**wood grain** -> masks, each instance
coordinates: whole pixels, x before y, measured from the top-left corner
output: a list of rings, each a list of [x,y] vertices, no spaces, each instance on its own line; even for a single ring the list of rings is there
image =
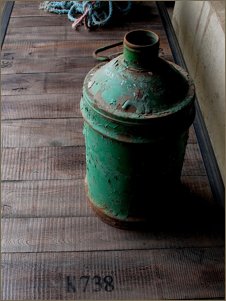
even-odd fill
[[[40,58],[35,60],[29,56],[28,58],[20,59],[1,59],[1,66],[2,74],[16,74],[27,73],[25,74],[34,73],[47,73],[51,72],[58,73],[75,73],[79,71],[79,69],[84,69],[88,70],[92,68],[98,64],[98,61],[92,57],[92,53],[90,50],[90,55],[86,57],[69,57],[45,58]],[[164,54],[164,58],[167,59],[165,55]],[[163,55],[160,56],[163,57]]]
[[[45,94],[70,94],[77,93],[78,89],[82,90],[82,86],[85,76],[90,69],[88,66],[87,68],[79,69],[79,71],[74,73],[46,73],[24,74],[18,74],[2,75],[2,95],[22,95]]]
[[[206,203],[206,206],[209,203],[213,205],[214,204],[215,204],[212,193],[210,188],[209,181],[207,176],[182,176],[181,178],[181,182],[184,187],[186,187],[193,196],[195,198],[202,200]]]
[[[131,250],[106,252],[106,251],[91,252],[61,253],[38,253],[2,254],[2,267],[3,276],[2,295],[4,300],[80,300],[84,299],[101,300],[131,300],[132,295],[134,300],[162,300],[169,299],[178,300],[191,298],[192,299],[216,299],[224,297],[224,269],[222,263],[224,259],[224,249],[215,247],[210,249],[206,248],[177,249],[153,250],[139,250],[139,252]],[[92,279],[95,275],[104,276],[109,275],[113,277],[114,289],[110,292],[105,291],[104,286],[100,290],[96,285],[92,284]],[[90,281],[85,292],[83,292],[84,284],[79,278],[84,275],[90,277]],[[74,291],[75,287],[75,281],[77,281],[76,292]]]
[[[85,150],[84,146],[71,146],[69,147],[48,147],[26,148],[4,148],[2,152],[2,180],[20,180],[65,179],[74,179],[83,178],[85,174]],[[206,174],[202,159],[197,144],[189,144],[187,147],[187,151],[185,157],[182,175],[186,175],[201,176]]]
[[[183,166],[182,171],[182,175],[191,175],[195,176],[202,175],[206,175],[206,173],[203,161],[201,155],[199,147],[197,144],[188,144],[186,148],[186,149]]]
[[[93,51],[97,48],[102,47],[106,45],[111,44],[118,42],[118,39],[113,36],[107,41],[100,39],[96,39],[94,43],[87,40],[70,41],[65,40],[49,41],[32,41],[25,40],[22,36],[20,40],[14,40],[10,42],[5,41],[3,46],[1,58],[4,60],[8,60],[28,58],[45,58],[68,57],[77,57],[91,56]],[[161,42],[160,56],[164,57],[165,59],[172,60],[171,52],[165,36],[160,36]],[[122,50],[122,46],[109,50],[104,53],[116,53]]]
[[[180,224],[180,229],[170,226],[167,221],[164,221],[165,225],[156,222],[152,227],[150,232],[129,231],[113,228],[105,224],[96,217],[61,217],[57,218],[53,217],[45,218],[4,218],[2,221],[2,252],[64,252],[108,250],[152,249],[155,248],[161,249],[170,248],[195,247],[207,247],[218,246],[224,247],[224,236],[222,226],[220,231],[218,225],[211,223],[211,227],[206,228],[200,224],[196,224],[196,230],[193,226],[195,217],[189,221],[187,216],[183,216],[184,220],[186,219],[186,224]]]
[[[6,182],[2,183],[2,200],[1,204],[2,208],[2,217],[43,217],[90,216],[94,215],[93,214],[86,200],[84,185],[84,179],[80,180],[50,180],[28,181],[20,181]]]
[[[36,16],[46,16],[46,12],[42,10],[39,9],[40,2],[38,1],[15,1],[15,5],[11,17],[17,17]],[[55,14],[48,14],[49,16],[54,18]]]
[[[75,73],[79,71],[84,68],[87,70],[97,65],[97,61],[91,57],[84,57],[80,58],[74,57],[63,57],[47,59],[48,58],[40,58],[36,60],[28,58],[13,60],[1,60],[1,66],[2,74],[9,74],[28,73],[26,74],[33,73],[45,73],[49,72],[60,73],[62,72]]]
[[[186,143],[193,144],[197,143],[197,140],[195,132],[194,127],[192,124],[191,127],[189,129],[189,133],[188,142]]]
[[[37,15],[37,10],[34,9],[33,16],[26,15],[22,17],[19,17],[12,15],[12,18],[10,20],[9,28],[41,27],[46,26],[57,26],[55,27],[65,26],[69,27],[72,31],[77,32],[71,27],[72,23],[68,18],[67,15],[60,15],[54,14],[47,12],[44,14]],[[143,5],[140,9],[143,14],[142,18],[134,14],[134,13],[129,16],[123,19],[124,23],[133,28],[139,26],[141,27],[145,25],[150,24],[150,26],[158,26],[159,22],[158,17],[154,11],[151,11],[148,7],[148,11],[145,12],[146,6]],[[122,20],[118,19],[114,25],[117,29],[122,24]],[[110,26],[104,28],[109,29]],[[100,29],[96,29],[97,32]],[[25,7],[23,10],[26,11]]]
[[[60,40],[54,41],[43,41],[29,42],[23,39],[24,40],[16,40],[9,43],[4,42],[2,53],[2,59],[7,59],[9,60],[26,58],[44,58],[49,57],[53,58],[60,57],[76,57],[91,56],[92,52],[97,48],[102,47],[107,44],[105,40],[95,40],[95,44],[87,40],[79,41],[79,45],[74,41],[64,41]],[[108,40],[109,44],[115,43],[117,41],[113,36],[112,40]],[[117,47],[116,50],[117,53]]]
[[[48,217],[68,217],[75,216],[79,217],[84,216],[93,216],[93,213],[88,205],[85,192],[84,183],[84,179],[79,180],[50,180],[28,181],[7,181],[2,183],[1,190],[1,196],[2,218],[15,218]],[[183,176],[181,179],[183,186],[188,190],[186,194],[191,194],[192,198],[196,199],[196,202],[202,204],[203,208],[208,205],[213,206],[214,202],[207,178],[206,176],[200,176],[195,178],[192,176]]]
[[[83,125],[83,118],[67,118],[63,119],[37,119],[15,120],[2,121],[1,132],[1,139],[2,147],[28,147],[51,146],[65,146],[84,145],[84,137],[82,133]],[[194,143],[194,134],[191,129],[190,137],[188,143]]]
[[[72,40],[74,41],[87,40],[93,41],[103,39],[107,42],[108,40],[117,39],[122,40],[125,34],[132,29],[134,29],[130,24],[126,25],[124,24],[123,26],[113,27],[106,30],[105,28],[101,28],[96,31],[94,35],[92,31],[87,31],[84,27],[77,31],[72,30],[71,26],[58,26],[57,31],[55,26],[30,27],[16,28],[9,28],[5,40],[6,43],[9,43],[22,40],[26,40],[27,42],[42,41]],[[141,28],[152,30],[161,37],[163,33],[160,25],[156,25],[152,26],[146,23]]]
[[[3,121],[1,129],[2,130],[1,141],[3,147],[27,147],[50,146],[75,146],[84,145],[84,137],[82,133],[83,125],[83,118],[76,118],[72,119],[69,118],[65,119],[55,119],[21,120]]]
[[[83,179],[85,175],[85,150],[84,146],[73,146],[69,147],[48,147],[26,148],[4,148],[2,152],[2,180],[36,180],[59,179]]]
[[[72,23],[68,20],[67,15],[60,15],[47,13],[43,14],[44,13],[37,10],[39,9],[34,8],[34,14],[41,14],[37,16],[34,16],[36,15],[30,16],[27,15],[18,17],[19,16],[15,16],[15,9],[10,21],[9,27],[14,27],[21,28],[28,27],[55,26],[66,26],[66,25],[70,26]],[[25,13],[27,9],[24,4],[24,8],[20,8],[21,12],[21,13],[25,11]],[[18,6],[19,5],[17,5],[16,10]]]
[[[1,96],[1,116],[2,120],[31,119],[51,119],[64,118],[81,117],[80,104],[81,94],[81,89],[77,88],[75,94],[44,94],[32,95],[32,97],[29,95],[25,95]]]
[[[135,1],[133,4],[133,8],[128,15],[124,16],[123,17],[124,22],[136,23],[137,22],[146,21],[146,22],[150,21],[150,14],[152,23],[158,22],[159,24],[159,18],[156,7],[152,1],[148,1],[143,3],[139,3],[137,6]],[[39,10],[39,6],[40,2],[34,1],[16,1],[16,3],[12,16],[14,20],[14,17],[21,18],[34,17],[38,16],[39,18],[46,17],[56,17],[56,14],[49,13],[42,10]],[[122,18],[118,16],[117,20],[118,22],[122,22]],[[68,21],[70,25],[71,22]],[[66,16],[61,16],[64,17]]]

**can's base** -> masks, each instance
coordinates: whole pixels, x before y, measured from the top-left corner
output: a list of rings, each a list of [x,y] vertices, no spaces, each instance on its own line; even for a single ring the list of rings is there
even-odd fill
[[[87,195],[87,198],[92,209],[97,216],[105,223],[113,227],[119,228],[122,229],[136,229],[136,230],[145,228],[145,226],[147,223],[148,222],[144,220],[146,219],[132,218],[128,218],[124,220],[121,220],[109,215],[108,215],[101,210],[101,208],[99,208],[93,204],[93,203]]]
[[[150,225],[150,221],[148,218],[138,217],[129,217],[124,220],[118,219],[115,217],[105,213],[101,207],[96,206],[92,200],[89,196],[88,192],[88,188],[87,183],[85,178],[85,187],[87,199],[90,206],[95,214],[105,223],[113,227],[123,229],[138,230],[142,230],[147,229],[148,225]]]
[[[177,228],[178,226],[177,220],[178,218],[178,209],[185,205],[183,205],[185,200],[188,196],[186,196],[186,192],[179,182],[169,186],[168,189],[159,192],[158,196],[153,197],[151,203],[149,199],[148,202],[149,206],[144,207],[143,210],[136,215],[132,215],[122,220],[105,212],[104,208],[101,208],[95,204],[95,202],[91,199],[89,195],[87,182],[85,177],[85,187],[87,199],[91,207],[94,212],[102,221],[111,226],[122,229],[137,230],[148,231],[158,229],[164,229],[170,226]]]

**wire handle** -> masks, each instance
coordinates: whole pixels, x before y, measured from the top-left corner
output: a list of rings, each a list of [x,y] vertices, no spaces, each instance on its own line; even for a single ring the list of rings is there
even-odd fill
[[[113,44],[107,45],[103,47],[98,48],[93,52],[93,56],[96,60],[101,61],[110,61],[112,57],[118,55],[122,54],[122,52],[119,52],[111,54],[108,56],[99,56],[98,53],[102,52],[109,49],[113,48],[117,46],[123,45],[123,41],[119,41],[119,42]]]

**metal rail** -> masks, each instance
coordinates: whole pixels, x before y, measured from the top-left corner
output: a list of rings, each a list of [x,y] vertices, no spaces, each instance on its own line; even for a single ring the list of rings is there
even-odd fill
[[[1,27],[1,34],[0,38],[1,44],[1,50],[4,42],[4,41],[8,26],[12,10],[14,5],[14,1],[6,1],[2,14]]]
[[[212,192],[214,198],[217,203],[224,207],[225,189],[216,158],[213,149],[206,126],[204,121],[198,101],[196,96],[195,102],[196,112],[196,116],[194,122],[194,126],[198,142],[207,174]],[[179,65],[183,68],[188,71],[187,67],[182,54],[175,32],[173,27],[166,7],[164,1],[156,1],[156,3],[168,40],[172,53],[175,63]]]

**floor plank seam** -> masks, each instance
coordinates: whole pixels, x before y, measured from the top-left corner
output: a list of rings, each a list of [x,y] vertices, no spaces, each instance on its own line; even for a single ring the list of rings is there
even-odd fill
[[[38,182],[45,181],[70,181],[85,180],[85,177],[79,177],[79,176],[73,179],[71,178],[46,178],[34,180],[35,179],[29,179],[13,180],[1,180],[2,183],[12,183],[29,182],[36,182],[40,181]]]
[[[25,121],[29,120],[33,121],[38,120],[40,121],[43,120],[47,121],[45,120],[70,120],[68,119],[77,120],[83,120],[83,117],[81,116],[75,116],[73,117],[54,117],[48,118],[50,117],[42,118],[22,118],[6,119],[2,118],[2,123],[6,122],[15,121]]]
[[[76,148],[76,147],[78,148],[85,149],[85,147],[84,143],[82,144],[69,145],[59,146],[53,146],[49,145],[51,146],[46,145],[42,146],[41,145],[39,146],[26,146],[20,147],[22,146],[8,147],[9,146],[5,147],[1,147],[1,149],[6,151],[9,150],[13,149],[17,150],[16,149],[20,150],[21,149],[42,149],[40,148],[47,149],[55,149],[72,148]]]
[[[44,72],[24,72],[16,73],[18,72],[10,73],[5,73],[1,72],[1,78],[3,78],[5,76],[17,74],[15,75],[23,75],[44,74],[59,74],[64,73],[65,75],[65,73],[63,70],[62,72],[60,71],[56,72],[52,71],[53,72],[49,71],[50,72],[46,71]],[[78,67],[73,68],[76,70],[72,70],[71,72],[66,72],[69,74],[77,73],[76,72],[77,70],[76,69],[81,69]],[[87,67],[87,71],[88,69],[89,68],[89,71],[92,67],[91,68],[89,67]],[[84,76],[88,73],[86,72],[85,71]]]
[[[23,96],[28,96],[32,97],[30,96],[34,96],[38,95],[36,93],[28,94],[29,93],[23,94],[18,94],[20,93],[16,94],[7,94],[1,93],[1,97],[5,97],[4,96],[8,97]],[[73,94],[71,92],[69,93],[59,93],[59,95],[65,96]],[[47,92],[49,93],[43,93],[39,95],[46,95],[46,96],[55,94],[57,93],[51,93]],[[2,78],[3,78],[2,74],[1,77]]]
[[[2,216],[1,219],[2,221],[7,220],[28,219],[26,220],[31,219],[54,219],[71,218],[92,218],[96,216],[90,215],[66,215],[62,216],[56,215],[51,215],[33,216],[24,216],[20,215],[22,216]]]
[[[97,252],[95,253],[104,252],[122,252],[122,253],[130,251],[164,251],[168,252],[170,250],[193,250],[197,249],[198,250],[203,249],[207,250],[214,249],[223,249],[226,247],[223,245],[219,245],[215,246],[199,246],[179,247],[172,247],[146,248],[142,248],[114,249],[99,249],[85,250],[81,250],[75,251],[77,250],[61,251],[49,251],[25,252],[24,251],[20,252],[17,251],[13,252],[1,252],[1,255],[5,255],[22,254],[44,254],[48,253],[52,254],[63,253],[67,254],[68,253],[92,253]]]

